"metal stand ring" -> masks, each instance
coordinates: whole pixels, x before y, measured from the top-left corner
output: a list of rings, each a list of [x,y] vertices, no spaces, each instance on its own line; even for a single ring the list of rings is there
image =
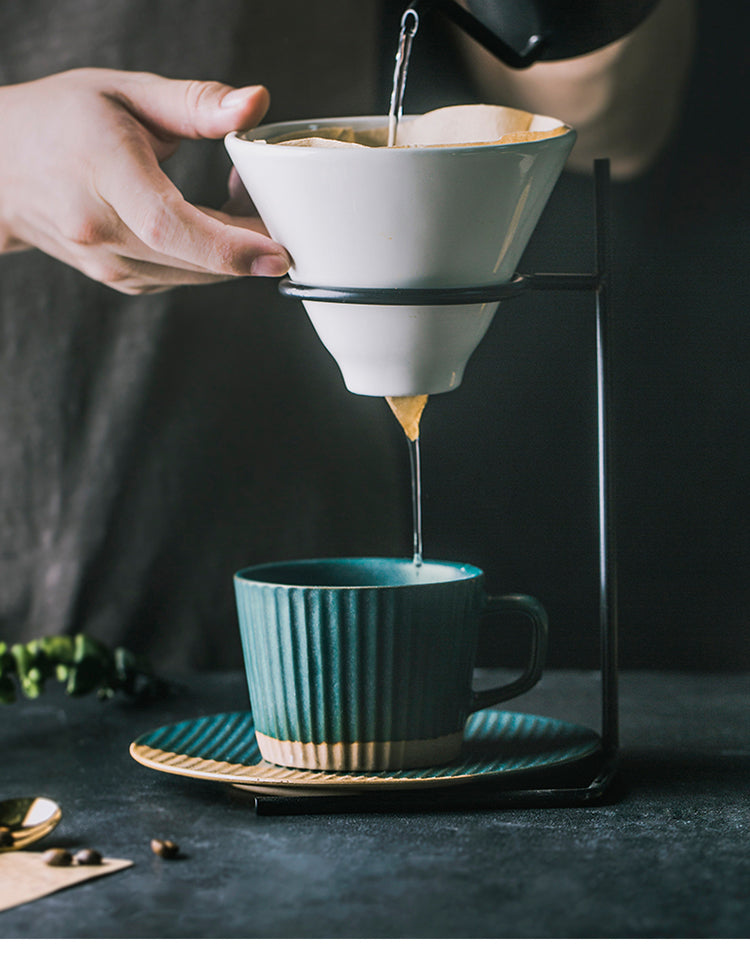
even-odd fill
[[[469,287],[423,288],[328,288],[297,283],[286,277],[279,283],[279,292],[288,297],[302,300],[337,303],[383,305],[437,305],[474,304],[496,302],[519,295],[527,289],[528,278],[517,274],[510,282]]]

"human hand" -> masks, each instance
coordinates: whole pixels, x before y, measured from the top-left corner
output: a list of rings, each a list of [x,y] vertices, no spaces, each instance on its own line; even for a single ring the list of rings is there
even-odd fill
[[[179,285],[208,283],[239,276],[280,276],[289,269],[287,252],[269,237],[260,219],[245,208],[238,212],[229,206],[216,210],[189,204],[160,167],[184,139],[221,138],[228,132],[257,124],[268,107],[268,92],[260,86],[235,89],[216,82],[177,81],[150,74],[82,68],[31,82],[0,88],[0,253],[34,246],[118,291],[130,294],[158,292]]]

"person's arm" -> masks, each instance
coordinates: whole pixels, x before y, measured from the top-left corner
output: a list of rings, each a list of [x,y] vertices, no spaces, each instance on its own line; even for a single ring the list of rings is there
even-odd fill
[[[537,63],[524,70],[511,70],[464,34],[459,38],[467,65],[475,81],[480,96],[487,101],[553,116],[575,127],[579,136],[569,162],[570,169],[589,172],[593,158],[610,157],[613,176],[624,179],[639,175],[652,164],[668,140],[680,111],[684,86],[691,59],[695,17],[694,0],[662,0],[645,21],[630,34],[598,51],[572,59]]]
[[[178,285],[212,282],[243,275],[283,276],[290,264],[286,251],[269,238],[259,218],[193,206],[187,202],[159,165],[174,152],[182,139],[219,138],[232,130],[256,125],[268,107],[268,92],[260,86],[235,90],[220,83],[172,80],[149,74],[84,68],[50,76],[39,80],[0,88],[0,253],[35,247],[123,293],[157,292]]]

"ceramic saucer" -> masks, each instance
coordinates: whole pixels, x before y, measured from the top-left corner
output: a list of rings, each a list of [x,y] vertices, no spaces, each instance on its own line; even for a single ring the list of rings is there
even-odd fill
[[[552,718],[504,711],[486,710],[472,715],[467,723],[462,753],[456,761],[442,766],[407,770],[351,773],[299,770],[273,765],[263,760],[256,744],[252,715],[248,711],[225,713],[188,720],[156,729],[142,735],[130,744],[130,754],[139,763],[154,770],[199,779],[227,783],[264,794],[322,795],[336,793],[357,793],[371,790],[432,788],[514,776],[522,772],[540,771],[573,763],[595,754],[601,746],[600,736],[591,729]]]

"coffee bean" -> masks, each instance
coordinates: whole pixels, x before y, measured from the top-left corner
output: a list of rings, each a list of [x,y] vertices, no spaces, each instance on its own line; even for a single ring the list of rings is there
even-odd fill
[[[179,854],[179,847],[175,842],[168,840],[153,839],[151,842],[151,848],[154,854],[166,859],[175,859]]]
[[[73,857],[74,862],[79,865],[100,865],[102,862],[102,855],[98,850],[92,849],[80,849]]]
[[[43,853],[42,858],[43,862],[49,866],[60,867],[66,867],[71,865],[73,860],[69,850],[62,848],[51,848]]]

